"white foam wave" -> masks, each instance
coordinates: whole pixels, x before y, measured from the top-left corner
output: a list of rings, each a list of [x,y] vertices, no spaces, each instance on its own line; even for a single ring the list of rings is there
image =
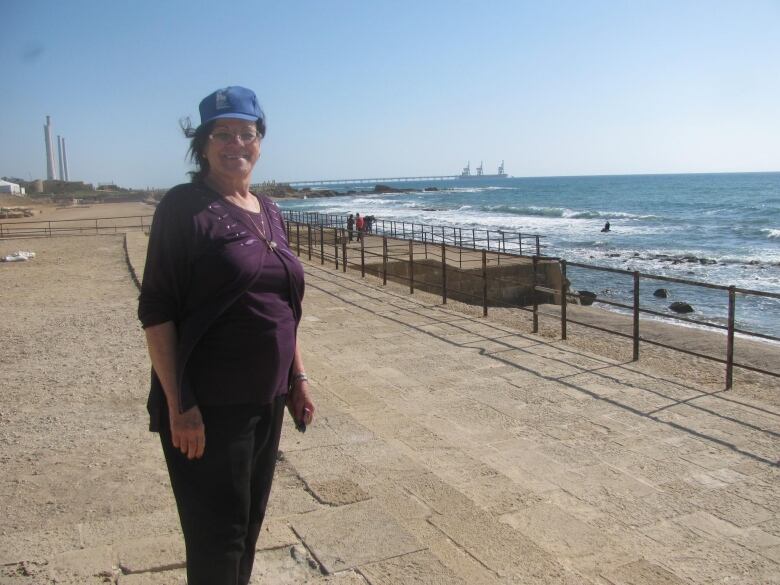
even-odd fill
[[[775,239],[780,238],[780,229],[774,229],[764,228],[766,229],[761,229],[762,233],[766,233],[768,238]]]

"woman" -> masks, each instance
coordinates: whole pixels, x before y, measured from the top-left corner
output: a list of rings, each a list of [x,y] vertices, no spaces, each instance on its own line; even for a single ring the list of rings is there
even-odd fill
[[[191,138],[190,154],[197,170],[192,173],[192,182],[172,188],[159,203],[152,224],[138,312],[144,328],[152,364],[152,384],[148,403],[151,430],[159,432],[184,534],[189,585],[243,585],[249,582],[255,549],[271,487],[285,404],[301,430],[312,421],[314,409],[296,336],[304,287],[302,266],[288,247],[280,211],[270,199],[253,194],[248,187],[266,129],[265,119],[253,91],[235,86],[213,92],[200,103],[201,124],[194,130],[187,119],[185,134]]]

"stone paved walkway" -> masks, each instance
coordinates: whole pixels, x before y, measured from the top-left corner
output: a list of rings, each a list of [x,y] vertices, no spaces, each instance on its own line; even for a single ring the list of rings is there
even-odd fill
[[[267,523],[261,538],[253,583],[366,585],[405,584],[548,584],[587,585],[780,584],[780,486],[778,470],[780,414],[774,406],[740,400],[727,393],[708,393],[660,373],[646,373],[635,367],[447,310],[350,272],[344,273],[306,262],[307,286],[301,338],[318,405],[318,420],[305,434],[297,433],[287,419]],[[155,490],[152,511],[122,517],[104,548],[93,544],[49,557],[49,575],[59,576],[59,582],[97,583],[109,580],[125,585],[181,583],[183,553],[170,498]],[[8,570],[0,583],[26,583],[22,552],[2,556]],[[130,258],[137,267],[143,242],[129,237]],[[150,437],[145,453],[160,449]],[[153,526],[148,535],[139,534],[139,526]],[[125,471],[150,468],[148,461]]]

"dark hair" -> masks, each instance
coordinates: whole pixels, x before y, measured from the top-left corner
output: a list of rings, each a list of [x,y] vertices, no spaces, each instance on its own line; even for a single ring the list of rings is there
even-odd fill
[[[187,117],[180,120],[180,126],[185,136],[191,139],[190,146],[187,154],[190,160],[195,166],[197,170],[188,172],[193,183],[202,182],[208,174],[209,170],[209,164],[204,155],[209,137],[218,120],[214,120],[193,128],[191,118]],[[261,115],[258,119],[255,124],[257,131],[261,138],[265,137],[266,133],[266,127],[265,118],[261,111]]]

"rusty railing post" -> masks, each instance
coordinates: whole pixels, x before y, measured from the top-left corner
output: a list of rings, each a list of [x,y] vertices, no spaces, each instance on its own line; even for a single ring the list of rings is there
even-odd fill
[[[361,267],[361,277],[365,278],[365,239],[361,239],[360,242]]]
[[[726,365],[726,390],[732,389],[733,379],[734,349],[735,316],[736,294],[735,286],[731,285],[728,290],[729,299],[728,312],[727,346]]]
[[[334,226],[333,230],[334,244],[334,255],[335,267],[337,271],[339,267],[339,253],[338,244],[339,240],[338,235],[338,228]]]
[[[540,237],[539,235],[535,235],[536,252],[536,256],[539,256],[540,254]]]
[[[300,257],[301,253],[300,244],[300,223],[296,221],[296,252],[298,257]]]
[[[487,252],[483,248],[482,253],[482,267],[483,289],[483,317],[487,317],[488,313],[488,291],[487,258]]]
[[[347,254],[347,239],[345,236],[345,232],[343,227],[341,231],[342,253],[342,262],[343,272],[346,273],[347,271],[347,265],[348,261]]]
[[[640,286],[640,275],[638,271],[634,271],[633,274],[633,357],[633,361],[637,361],[639,358],[639,340],[640,331],[639,326],[640,304],[640,298],[639,294]]]
[[[560,260],[561,274],[561,340],[567,340],[567,294],[568,286],[566,272],[567,274],[566,264],[566,260]]]
[[[538,297],[536,289],[536,285],[538,280],[538,256],[534,256],[532,260],[533,272],[533,283],[532,292],[533,296],[532,315],[533,320],[532,327],[532,333],[538,333],[538,325],[539,321],[538,314]]]
[[[324,252],[324,226],[321,222],[320,226],[319,235],[320,251],[320,255],[321,265],[324,265],[324,259],[325,261]]]
[[[382,260],[383,264],[382,268],[383,276],[383,285],[387,285],[387,260],[388,255],[387,236],[383,236],[383,256]]]
[[[413,247],[414,243],[412,239],[409,242],[409,278],[410,294],[414,294],[414,256]]]
[[[445,244],[444,239],[442,239],[441,250],[442,274],[442,304],[447,304],[447,280],[446,257],[446,248]]]
[[[307,249],[308,247],[307,254],[308,260],[311,261],[312,257],[312,233],[311,224],[307,224]]]

